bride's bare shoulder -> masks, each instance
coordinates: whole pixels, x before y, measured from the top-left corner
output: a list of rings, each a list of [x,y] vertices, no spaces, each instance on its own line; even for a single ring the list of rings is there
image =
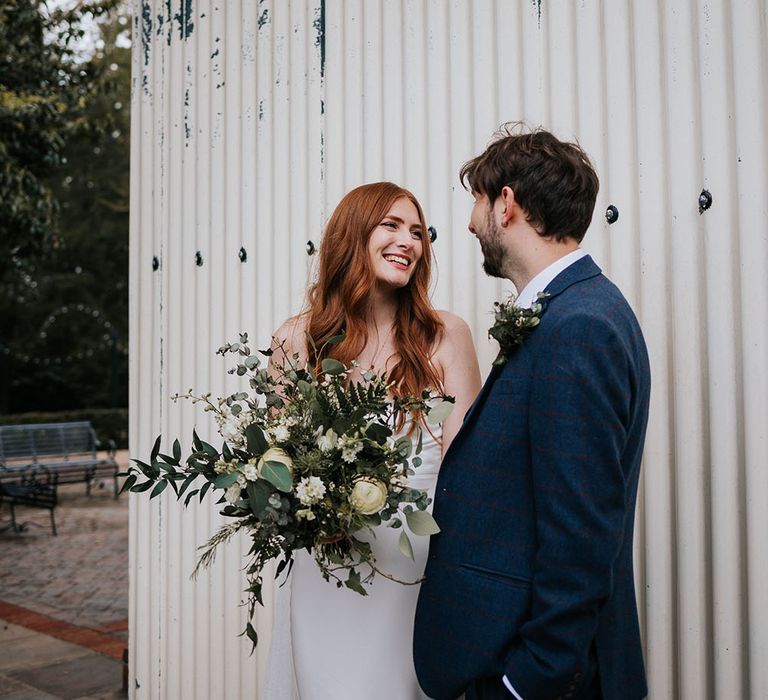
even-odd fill
[[[273,333],[271,347],[275,356],[282,361],[284,352],[285,357],[292,359],[294,354],[298,354],[301,359],[305,360],[307,356],[307,346],[305,333],[307,328],[308,320],[306,314],[300,314],[287,320]]]

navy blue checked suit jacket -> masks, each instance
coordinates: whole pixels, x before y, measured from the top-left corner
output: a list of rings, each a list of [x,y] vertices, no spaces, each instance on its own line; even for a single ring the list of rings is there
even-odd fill
[[[539,325],[503,367],[494,367],[444,459],[437,484],[434,514],[442,532],[432,538],[425,580],[421,587],[415,621],[414,655],[419,684],[432,699],[455,700],[474,680],[498,678],[498,698],[512,698],[500,680],[505,674],[523,700],[590,697],[597,676],[604,699],[635,700],[647,695],[633,579],[633,529],[638,479],[648,416],[650,377],[648,357],[640,327],[626,300],[588,255],[561,272],[548,286],[549,299]]]

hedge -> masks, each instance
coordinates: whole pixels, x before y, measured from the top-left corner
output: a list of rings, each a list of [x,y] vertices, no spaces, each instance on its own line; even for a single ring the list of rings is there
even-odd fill
[[[128,448],[128,408],[120,409],[82,409],[52,412],[33,412],[13,414],[0,414],[0,425],[9,425],[79,421],[87,420],[91,422],[97,437],[105,449],[109,439],[114,440],[119,450]]]

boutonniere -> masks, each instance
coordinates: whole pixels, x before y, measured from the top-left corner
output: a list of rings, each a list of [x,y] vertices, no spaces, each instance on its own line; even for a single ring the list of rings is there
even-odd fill
[[[538,292],[537,301],[532,304],[530,308],[522,308],[516,305],[516,297],[512,296],[505,302],[494,302],[494,308],[495,323],[489,330],[489,337],[494,338],[500,344],[500,351],[492,365],[501,365],[505,364],[515,349],[521,345],[536,326],[540,323],[540,319],[546,308],[546,300],[549,294],[544,292]]]

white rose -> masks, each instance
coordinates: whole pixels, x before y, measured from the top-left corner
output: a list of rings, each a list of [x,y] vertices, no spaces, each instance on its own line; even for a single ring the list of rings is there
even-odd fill
[[[258,474],[260,475],[266,463],[270,461],[282,463],[286,466],[291,474],[293,473],[293,464],[292,460],[286,452],[279,448],[272,447],[265,451],[259,460],[257,467]]]
[[[241,487],[239,483],[236,482],[226,489],[224,496],[225,500],[230,503],[233,504],[240,499],[241,491]]]
[[[385,484],[380,480],[370,477],[360,477],[355,482],[349,499],[353,508],[361,514],[368,515],[376,513],[382,509],[386,502],[388,490]]]

